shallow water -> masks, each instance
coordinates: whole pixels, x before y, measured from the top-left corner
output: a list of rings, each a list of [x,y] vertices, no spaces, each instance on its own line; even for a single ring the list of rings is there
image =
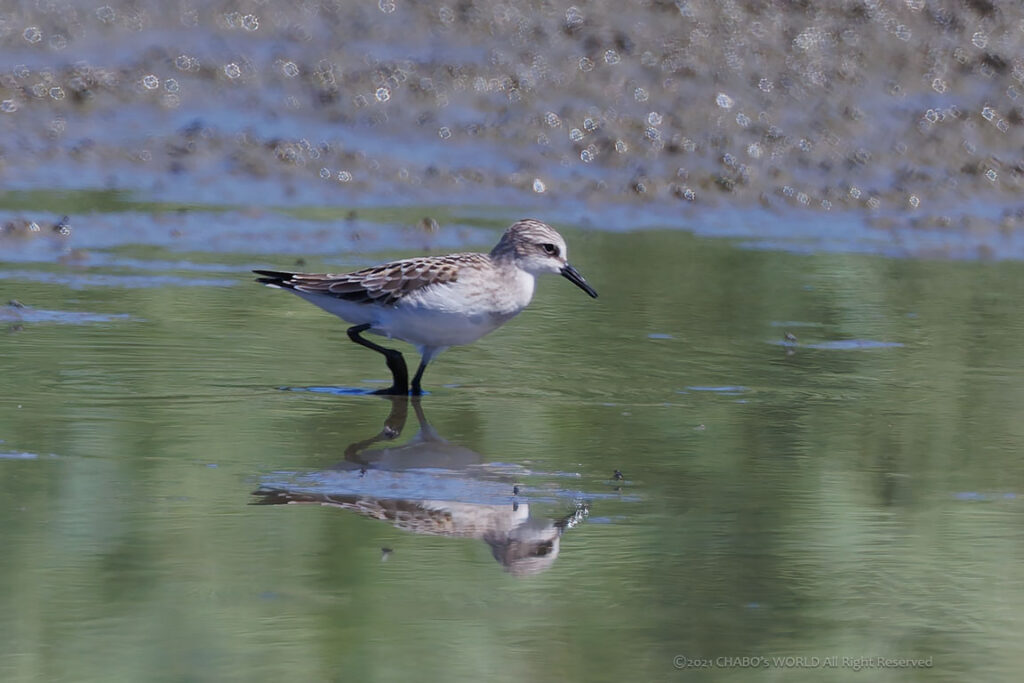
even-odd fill
[[[425,376],[429,394],[413,404],[350,392],[378,388],[388,375],[377,356],[348,342],[340,322],[290,295],[254,285],[248,267],[292,265],[280,254],[83,243],[83,260],[67,260],[68,243],[49,256],[25,257],[28,241],[3,253],[0,305],[0,519],[6,545],[0,560],[0,675],[5,680],[240,680],[244,679],[665,680],[682,676],[673,663],[715,669],[708,677],[747,679],[751,663],[789,678],[820,681],[827,657],[849,678],[872,657],[926,660],[931,669],[872,668],[872,678],[1004,679],[1019,669],[1024,607],[1024,470],[1019,457],[1024,268],[1020,263],[919,262],[864,255],[752,250],[675,231],[599,232],[564,226],[574,263],[602,295],[594,301],[557,277],[541,281],[532,307],[492,336],[440,356]],[[305,269],[339,268],[421,250],[423,235],[390,225],[394,250],[353,252],[340,243],[309,256]],[[489,247],[500,222],[462,219],[440,232],[441,249]]]
[[[112,0],[108,3],[24,2],[0,9],[0,521],[0,681],[167,680],[675,680],[690,676],[749,680],[755,667],[789,679],[1009,680],[1021,670],[1024,629],[1024,465],[1020,464],[1024,239],[1021,17],[1015,7],[984,2],[825,3],[693,2],[543,4],[475,3],[188,3]],[[379,357],[348,342],[340,322],[290,295],[254,285],[251,268],[344,271],[399,256],[490,248],[502,227],[526,214],[546,219],[567,233],[574,263],[602,295],[595,301],[556,277],[542,282],[530,310],[479,344],[445,353],[429,368],[421,401],[391,401],[365,394],[388,380]]]

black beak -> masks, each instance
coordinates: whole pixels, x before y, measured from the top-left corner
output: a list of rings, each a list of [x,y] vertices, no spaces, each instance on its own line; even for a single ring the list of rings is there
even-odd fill
[[[580,288],[593,298],[597,298],[598,294],[586,281],[579,272],[567,263],[560,270],[561,275]]]

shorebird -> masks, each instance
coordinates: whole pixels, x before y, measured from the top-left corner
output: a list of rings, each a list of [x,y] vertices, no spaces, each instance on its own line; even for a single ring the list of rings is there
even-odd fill
[[[354,325],[347,330],[350,340],[383,355],[394,379],[391,387],[374,393],[396,395],[409,394],[408,370],[401,352],[384,347],[361,336],[365,332],[407,342],[418,348],[422,358],[411,384],[412,395],[422,394],[421,379],[428,364],[448,347],[469,344],[490,333],[524,310],[532,299],[536,276],[546,273],[559,273],[595,299],[598,294],[568,261],[566,243],[557,231],[539,220],[523,219],[510,226],[490,253],[464,253],[403,259],[345,274],[314,274],[259,270],[257,282],[287,290]]]

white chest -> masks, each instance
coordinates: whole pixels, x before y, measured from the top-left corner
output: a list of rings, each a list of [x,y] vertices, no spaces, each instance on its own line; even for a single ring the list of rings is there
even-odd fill
[[[446,286],[427,288],[408,297],[382,318],[391,335],[409,341],[430,346],[450,346],[468,344],[496,329],[522,311],[531,301],[534,289],[534,276],[516,269],[506,272],[474,273]]]

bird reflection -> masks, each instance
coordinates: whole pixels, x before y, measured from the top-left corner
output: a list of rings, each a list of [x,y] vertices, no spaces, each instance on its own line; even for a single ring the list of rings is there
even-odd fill
[[[311,485],[282,486],[268,485],[255,490],[256,504],[273,505],[306,503],[340,507],[414,533],[483,539],[490,547],[494,557],[511,575],[522,576],[543,572],[552,566],[559,553],[561,534],[584,520],[589,512],[588,505],[578,502],[568,514],[558,519],[530,515],[530,504],[518,501],[519,487],[489,478],[476,465],[482,464],[481,454],[443,439],[426,420],[419,397],[392,396],[390,413],[378,435],[348,445],[344,462],[310,477]],[[406,424],[410,403],[418,422],[419,432],[406,444],[373,448],[398,438]],[[482,499],[495,502],[468,502]],[[391,554],[388,548],[382,559]]]

